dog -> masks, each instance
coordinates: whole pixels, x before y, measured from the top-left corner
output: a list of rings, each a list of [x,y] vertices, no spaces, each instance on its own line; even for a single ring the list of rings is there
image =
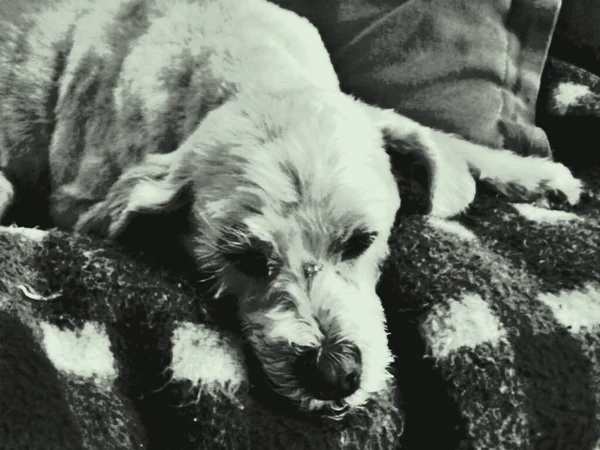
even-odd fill
[[[578,202],[583,186],[565,166],[547,159],[519,156],[506,149],[490,149],[420,124],[393,111],[378,108],[343,93],[318,31],[305,19],[264,0],[64,0],[39,3],[3,16],[0,54],[0,215],[20,205],[45,204],[52,226],[117,239],[134,220],[153,215],[184,218],[188,226],[180,238],[196,262],[213,279],[215,301],[227,294],[236,296],[244,334],[273,389],[305,411],[328,411],[336,415],[362,406],[389,385],[391,358],[383,309],[375,290],[401,198],[386,147],[414,156],[426,167],[428,176],[428,215],[446,218],[462,213],[474,199],[477,179],[518,200],[533,201],[557,192],[572,205]]]

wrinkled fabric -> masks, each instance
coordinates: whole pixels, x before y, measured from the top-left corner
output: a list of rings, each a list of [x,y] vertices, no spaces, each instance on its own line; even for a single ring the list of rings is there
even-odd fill
[[[535,125],[535,109],[541,74],[560,7],[560,0],[338,0],[319,2],[304,0],[275,0],[279,4],[298,12],[313,22],[320,31],[330,51],[344,89],[369,102],[388,108],[393,108],[424,124],[461,135],[476,142],[495,148],[507,148],[521,154],[551,155],[551,150],[545,133]]]

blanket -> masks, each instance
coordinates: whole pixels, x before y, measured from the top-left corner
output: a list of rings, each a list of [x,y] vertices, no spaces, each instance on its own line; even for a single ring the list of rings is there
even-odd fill
[[[208,317],[201,293],[186,279],[147,264],[119,249],[87,238],[23,228],[4,227],[0,235],[0,252],[4,256],[0,265],[0,372],[3,380],[0,384],[0,449],[160,449],[335,448],[335,442],[347,443],[349,448],[387,448],[400,433],[401,417],[392,393],[386,393],[370,408],[359,413],[346,423],[326,422],[315,425],[278,411],[260,391],[249,384],[243,350],[238,339]]]
[[[347,449],[594,449],[600,440],[600,163],[592,157],[575,168],[590,188],[582,204],[568,210],[551,211],[524,204],[512,204],[482,187],[471,209],[453,221],[401,214],[391,240],[392,251],[378,289],[387,312],[396,386],[340,421],[283,411],[252,373],[252,363],[227,318],[232,305],[223,305],[220,313],[206,301],[201,288],[182,273],[171,271],[134,252],[85,237],[28,228],[5,227],[0,230],[0,418],[0,448],[7,449]],[[570,113],[597,115],[600,84],[595,76],[554,61],[551,73],[564,76],[548,83],[548,117],[568,119]],[[580,143],[568,151],[592,155],[593,144]]]

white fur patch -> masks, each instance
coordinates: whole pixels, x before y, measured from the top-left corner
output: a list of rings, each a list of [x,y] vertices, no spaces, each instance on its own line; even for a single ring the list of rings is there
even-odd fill
[[[600,325],[600,286],[589,284],[580,290],[568,291],[564,291],[558,294],[540,294],[537,299],[547,305],[552,311],[556,319],[564,326],[569,328],[572,333],[578,333],[582,330],[591,329]]]
[[[581,217],[573,213],[556,210],[551,210],[524,203],[516,203],[511,205],[524,217],[529,220],[540,223],[554,224],[570,221],[584,220]]]
[[[558,85],[554,92],[555,108],[561,113],[565,113],[569,106],[577,104],[581,98],[582,98],[593,93],[588,86],[570,82],[566,82]]]
[[[171,367],[174,380],[188,380],[213,393],[225,393],[231,395],[235,393],[246,379],[246,374],[242,354],[217,332],[202,325],[187,322],[183,322],[174,330],[172,338],[172,360]]]
[[[433,356],[438,359],[445,358],[452,353],[464,347],[473,348],[481,344],[488,343],[494,344],[505,338],[506,333],[499,320],[490,309],[487,303],[478,295],[470,294],[457,301],[453,301],[447,306],[436,306],[424,322],[422,326],[429,347]]]
[[[12,226],[0,226],[0,233],[19,235],[27,239],[39,242],[43,240],[47,236],[48,232],[40,229]]]
[[[43,321],[40,325],[43,335],[43,345],[47,355],[57,369],[63,372],[85,378],[91,378],[102,383],[112,384],[117,376],[115,361],[110,346],[110,341],[105,329],[99,323],[87,322],[82,329],[74,331],[70,330],[62,330],[56,326]]]
[[[156,205],[161,205],[168,204],[172,199],[175,191],[164,188],[160,183],[144,182],[146,183],[138,183],[132,191],[127,209],[130,211],[142,210],[150,204],[150,208],[157,207]]]
[[[446,220],[435,217],[431,217],[427,219],[431,225],[436,229],[445,233],[451,234],[456,236],[462,239],[470,241],[477,239],[476,235],[470,230],[465,227],[459,223],[454,221]]]

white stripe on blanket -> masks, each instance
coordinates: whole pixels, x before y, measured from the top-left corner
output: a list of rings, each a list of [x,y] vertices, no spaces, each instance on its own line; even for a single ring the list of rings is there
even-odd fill
[[[35,228],[29,228],[13,226],[0,226],[0,233],[4,233],[16,235],[20,235],[27,239],[35,241],[40,241],[44,239],[49,232]]]
[[[555,88],[553,93],[554,105],[558,112],[562,114],[565,114],[570,106],[577,105],[583,97],[593,94],[593,93],[589,87],[581,84],[570,82],[562,82]]]
[[[116,365],[113,354],[110,348],[110,340],[103,325],[89,321],[79,330],[63,330],[52,324],[43,321],[40,325],[43,335],[43,346],[47,355],[58,371],[88,379],[93,379],[98,385],[111,386],[117,375]]]
[[[564,291],[558,294],[540,294],[537,299],[547,305],[552,311],[557,320],[571,331],[571,333],[576,334],[583,330],[590,330],[600,324],[600,286],[595,284],[586,284],[582,290]]]
[[[241,385],[246,379],[246,374],[243,356],[240,348],[226,338],[222,334],[203,325],[186,322],[181,322],[173,332],[172,341],[172,362],[171,367],[174,380],[189,380],[199,387],[213,395],[224,394],[231,396],[235,394]]]
[[[447,305],[436,305],[423,323],[422,328],[426,338],[433,357],[440,359],[445,358],[453,352],[465,347],[474,348],[478,345],[485,343],[495,344],[507,336],[499,320],[490,309],[488,305],[479,295],[469,294],[458,300],[453,300]]]
[[[583,218],[575,214],[558,210],[551,210],[524,203],[516,203],[511,205],[524,217],[529,220],[540,223],[545,223],[554,224],[569,221],[583,220]]]
[[[468,241],[475,240],[477,239],[476,235],[470,230],[461,224],[455,221],[447,220],[442,219],[434,217],[429,217],[428,221],[434,228],[445,233],[454,235],[455,236]]]

